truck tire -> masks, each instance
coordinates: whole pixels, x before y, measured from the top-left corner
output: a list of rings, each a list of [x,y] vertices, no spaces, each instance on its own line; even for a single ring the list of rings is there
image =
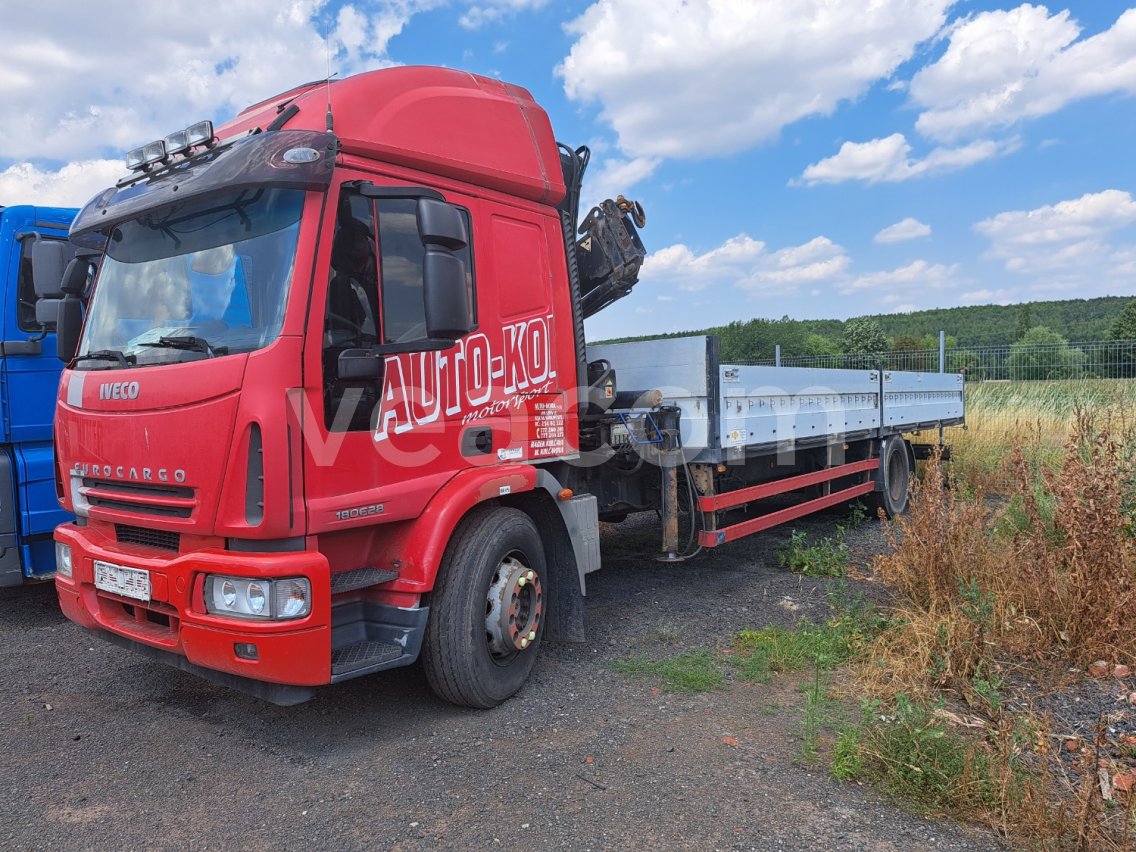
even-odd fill
[[[457,705],[486,709],[498,705],[520,689],[534,665],[543,632],[546,567],[541,537],[529,516],[516,509],[499,506],[476,508],[460,523],[445,552],[432,594],[422,656],[427,681],[438,696]]]
[[[881,449],[879,478],[883,485],[882,489],[869,495],[869,501],[873,508],[882,509],[889,519],[906,511],[908,503],[911,477],[911,461],[905,440],[901,436],[895,435],[886,439]]]

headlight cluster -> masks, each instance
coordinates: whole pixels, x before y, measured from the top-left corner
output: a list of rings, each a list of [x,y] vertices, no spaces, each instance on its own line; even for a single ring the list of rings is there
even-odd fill
[[[72,577],[72,554],[71,547],[67,544],[60,542],[55,542],[56,568],[59,575],[69,578]]]
[[[205,603],[207,611],[213,614],[267,620],[286,620],[304,617],[311,612],[311,582],[305,578],[267,579],[256,579],[216,575],[207,575],[205,582]]]

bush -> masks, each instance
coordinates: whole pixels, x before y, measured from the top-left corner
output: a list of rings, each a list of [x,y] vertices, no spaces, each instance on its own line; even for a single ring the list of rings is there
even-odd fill
[[[1049,380],[1074,378],[1082,372],[1085,356],[1082,350],[1071,348],[1063,336],[1043,326],[1032,327],[1020,340],[1012,344],[1007,362],[1011,378],[1015,380]]]

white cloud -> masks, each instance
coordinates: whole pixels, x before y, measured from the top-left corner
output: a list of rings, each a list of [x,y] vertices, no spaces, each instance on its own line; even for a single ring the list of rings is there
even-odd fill
[[[876,0],[868,6],[860,0],[713,0],[697,4],[673,0],[598,0],[568,27],[577,40],[558,70],[570,99],[599,103],[602,117],[618,134],[620,147],[631,157],[690,157],[733,153],[776,137],[782,127],[803,117],[831,114],[841,101],[861,97],[874,82],[886,79],[913,54],[917,45],[937,33],[953,0]]]
[[[581,205],[581,210],[586,211],[605,199],[612,198],[619,194],[629,195],[631,187],[648,178],[653,174],[661,162],[658,158],[644,157],[631,159],[613,158],[605,158],[597,170],[595,165],[586,172],[582,194],[585,203]]]
[[[808,166],[804,171],[799,181],[811,186],[824,183],[832,184],[855,180],[865,181],[869,183],[898,182],[914,178],[932,176],[962,169],[981,161],[1013,152],[1021,146],[1017,138],[1001,141],[981,140],[956,148],[934,148],[923,160],[910,157],[912,149],[903,133],[897,133],[863,143],[844,142],[836,155]]]
[[[757,294],[783,294],[796,292],[799,285],[833,281],[842,277],[850,262],[843,248],[824,237],[817,237],[802,245],[783,248],[773,252],[767,252],[765,243],[742,234],[728,240],[720,246],[703,254],[697,254],[683,244],[672,245],[655,252],[647,258],[640,277],[652,287],[660,283],[672,284],[682,290],[695,291],[717,286],[732,286]]]
[[[882,244],[888,244],[911,240],[931,235],[931,227],[911,217],[909,217],[883,229],[875,235],[874,242]]]
[[[976,224],[974,229],[991,241],[985,257],[1001,262],[1006,271],[1018,276],[1023,283],[1018,289],[1018,299],[1071,294],[1087,297],[1133,291],[1136,287],[1136,243],[1130,227],[1136,222],[1136,201],[1129,192],[1111,189],[1027,211],[1008,211]]]
[[[111,156],[205,117],[222,118],[251,103],[326,74],[327,62],[322,18],[329,15],[329,0],[293,0],[283,3],[266,0],[211,5],[205,14],[200,3],[172,0],[159,4],[139,4],[123,0],[100,2],[98,14],[84,15],[81,24],[46,27],[42,9],[34,5],[18,5],[4,11],[5,50],[0,53],[0,150],[8,160],[70,160],[99,154]],[[328,24],[332,69],[344,74],[391,64],[386,48],[414,13],[441,0],[390,0],[344,5]],[[116,49],[98,50],[98,45],[117,45]]]
[[[985,288],[977,290],[965,292],[960,294],[959,299],[960,303],[967,304],[989,304],[996,303],[1000,300],[1006,300],[1010,295],[1009,290],[994,290]]]
[[[950,30],[948,48],[940,59],[916,73],[909,87],[912,103],[924,109],[915,127],[926,136],[943,141],[989,133],[991,129],[1010,126],[1018,122],[1050,114],[1076,100],[1111,93],[1136,93],[1136,9],[1125,10],[1110,29],[1078,42],[1082,30],[1066,10],[1051,15],[1044,6],[1024,4],[1014,9],[983,12],[959,21]]]
[[[892,270],[877,271],[861,275],[840,285],[838,289],[842,294],[865,293],[872,293],[878,296],[880,301],[888,302],[888,294],[899,292],[909,293],[914,289],[946,289],[955,283],[959,268],[957,264],[949,265],[933,264],[923,260],[917,260],[909,264]]]
[[[126,172],[122,159],[111,160],[90,160],[70,163],[57,170],[45,169],[26,163],[15,164],[0,172],[0,199],[5,199],[9,203],[33,203],[46,206],[81,207],[100,191],[111,185]]]
[[[541,8],[546,5],[547,0],[483,0],[470,6],[466,13],[461,16],[459,22],[462,27],[471,30],[475,30],[513,14],[523,11]]]
[[[976,231],[992,242],[989,256],[1006,260],[1008,267],[1015,262],[1022,268],[1029,268],[1035,259],[1051,263],[1056,258],[1081,259],[1089,248],[1100,246],[1111,232],[1136,222],[1136,202],[1130,193],[1117,190],[1106,190],[1030,210],[1011,210],[975,224]]]

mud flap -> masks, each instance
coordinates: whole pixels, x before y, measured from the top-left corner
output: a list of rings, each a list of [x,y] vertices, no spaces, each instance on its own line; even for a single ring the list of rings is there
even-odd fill
[[[14,534],[0,536],[0,587],[8,587],[22,585],[24,578],[20,558],[20,550],[16,543]]]

